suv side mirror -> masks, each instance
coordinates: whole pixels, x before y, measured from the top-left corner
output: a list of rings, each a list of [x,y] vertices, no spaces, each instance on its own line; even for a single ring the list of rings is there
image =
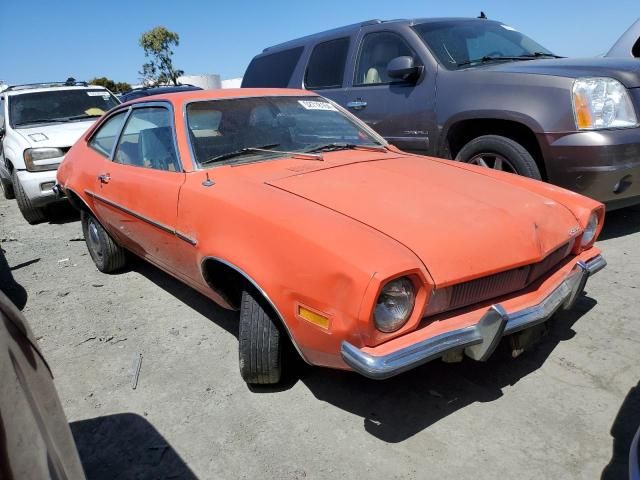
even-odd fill
[[[387,73],[389,77],[398,80],[416,82],[423,70],[424,66],[416,66],[415,63],[414,58],[410,56],[400,56],[392,59],[387,66]]]

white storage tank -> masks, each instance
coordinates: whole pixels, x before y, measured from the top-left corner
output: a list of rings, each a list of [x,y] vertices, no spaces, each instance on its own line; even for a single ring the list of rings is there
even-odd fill
[[[184,84],[189,84],[205,89],[221,89],[221,80],[219,74],[204,74],[202,75],[183,75],[178,78],[179,83]]]

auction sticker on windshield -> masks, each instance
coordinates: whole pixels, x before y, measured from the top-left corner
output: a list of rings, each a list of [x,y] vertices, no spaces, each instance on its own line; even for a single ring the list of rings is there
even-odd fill
[[[299,100],[298,103],[303,107],[308,110],[321,110],[336,111],[336,108],[331,104],[326,102],[314,101],[303,100]]]

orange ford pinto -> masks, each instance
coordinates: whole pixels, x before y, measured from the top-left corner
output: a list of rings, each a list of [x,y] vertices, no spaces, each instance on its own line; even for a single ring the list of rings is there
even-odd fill
[[[501,338],[547,321],[557,309],[572,307],[589,277],[607,265],[594,243],[602,227],[604,211],[600,203],[558,187],[503,172],[451,161],[403,153],[332,101],[303,90],[241,89],[176,93],[149,97],[114,107],[74,145],[59,168],[56,189],[82,211],[82,227],[90,254],[100,271],[111,272],[123,267],[130,250],[228,309],[239,309],[239,351],[241,375],[247,383],[276,383],[281,380],[283,349],[289,340],[308,364],[352,370],[371,378],[384,379],[437,358],[468,356],[479,361],[489,358]]]

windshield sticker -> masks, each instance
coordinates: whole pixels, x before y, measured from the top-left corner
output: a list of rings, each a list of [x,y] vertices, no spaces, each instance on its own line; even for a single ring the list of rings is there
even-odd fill
[[[48,140],[48,138],[45,134],[41,133],[33,133],[35,134],[31,134],[27,135],[31,138],[32,141],[37,142]]]
[[[87,94],[89,96],[100,96],[106,99],[110,98],[109,97],[109,93],[104,91],[88,91]]]
[[[301,106],[307,110],[319,110],[332,111],[336,111],[336,108],[331,104],[327,102],[302,100],[297,101]]]
[[[510,26],[502,24],[501,26],[505,29],[511,31],[517,31],[516,29]]]

